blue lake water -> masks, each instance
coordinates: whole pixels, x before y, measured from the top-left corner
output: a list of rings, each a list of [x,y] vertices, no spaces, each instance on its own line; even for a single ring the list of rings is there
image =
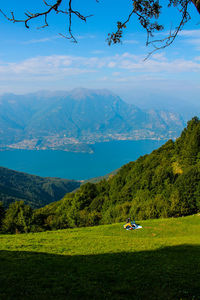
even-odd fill
[[[151,152],[161,146],[166,141],[160,141],[145,140],[141,141],[116,141],[104,143],[98,143],[93,146],[94,152],[93,154],[83,153],[75,153],[59,151],[34,151],[24,150],[2,151],[0,153],[0,166],[6,167],[15,170],[46,177],[56,177],[81,180],[105,175],[127,163],[134,160],[143,155]]]

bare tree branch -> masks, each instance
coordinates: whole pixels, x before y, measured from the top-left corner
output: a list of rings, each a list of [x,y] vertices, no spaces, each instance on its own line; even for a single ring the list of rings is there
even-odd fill
[[[14,23],[15,23],[19,22],[24,23],[26,28],[29,28],[29,22],[35,19],[43,17],[44,19],[44,25],[43,25],[37,28],[43,28],[49,26],[48,21],[48,15],[53,11],[57,14],[63,14],[68,15],[68,23],[69,21],[68,30],[69,36],[60,33],[61,36],[71,40],[76,43],[77,43],[77,41],[72,32],[72,15],[76,16],[80,19],[85,22],[88,20],[86,19],[92,16],[92,15],[85,16],[80,13],[79,11],[75,10],[72,9],[72,0],[56,0],[54,4],[50,4],[45,0],[43,0],[44,4],[48,7],[48,9],[42,12],[32,13],[28,11],[24,13],[26,17],[25,19],[17,19],[14,14],[15,13],[11,12],[11,18],[0,9],[0,13],[8,20]],[[67,4],[68,2],[68,9],[64,10],[60,9],[61,4],[64,4],[62,3]],[[97,3],[100,0],[96,0]]]
[[[200,15],[200,0],[167,0],[168,7],[174,6],[173,7],[178,9],[181,17],[178,25],[173,31],[171,30],[166,38],[162,39],[153,39],[155,32],[158,32],[164,29],[163,25],[158,23],[157,20],[161,14],[162,7],[159,3],[159,0],[131,0],[133,8],[124,22],[117,21],[117,31],[109,34],[107,39],[108,45],[119,43],[121,43],[124,29],[125,29],[132,18],[136,16],[141,26],[145,29],[147,34],[146,45],[147,46],[151,45],[154,49],[148,54],[146,59],[156,51],[163,49],[171,45],[177,37],[178,33],[182,30],[184,25],[190,20],[190,16],[188,12],[188,8],[189,4],[193,3],[197,9]],[[43,28],[49,26],[48,21],[48,16],[53,12],[57,14],[63,14],[67,16],[68,20],[67,34],[58,33],[63,37],[77,43],[75,36],[73,35],[72,24],[72,19],[73,15],[86,23],[87,19],[93,15],[84,16],[86,15],[81,14],[79,10],[73,10],[72,5],[73,0],[54,0],[54,4],[50,4],[46,0],[42,0],[47,9],[42,12],[32,13],[26,10],[24,19],[17,19],[12,11],[10,17],[4,12],[0,8],[0,13],[8,20],[14,23],[19,22],[23,22],[27,28],[29,28],[29,24],[32,20],[37,19],[43,18],[44,24],[37,28]],[[61,5],[65,7],[64,11],[61,6]],[[99,2],[99,0],[94,1]]]
[[[11,18],[9,17],[0,9],[0,11],[4,16],[6,19],[14,23],[19,22],[23,22],[25,24],[26,28],[29,28],[29,26],[28,24],[30,20],[38,18],[44,16],[45,20],[45,25],[48,26],[47,19],[47,15],[51,13],[52,9],[53,10],[58,13],[58,12],[62,12],[58,10],[58,9],[61,4],[63,0],[57,0],[55,4],[51,5],[47,4],[46,1],[43,0],[44,4],[49,7],[49,9],[45,11],[40,13],[36,13],[26,12],[24,13],[27,18],[23,20],[20,20],[16,19],[13,12],[11,12]]]
[[[183,28],[184,26],[191,18],[188,12],[188,4],[192,1],[183,1],[182,6],[182,8],[178,10],[181,13],[182,17],[180,22],[177,28],[172,32],[170,31],[167,37],[163,39],[150,41],[147,43],[147,47],[149,45],[153,45],[154,49],[154,50],[149,53],[145,59],[146,60],[155,52],[159,50],[163,49],[169,46],[173,43],[176,38],[178,34]],[[156,44],[161,44],[161,46],[157,46]],[[173,4],[171,3],[170,3],[169,6]]]
[[[132,0],[133,4],[133,8],[127,19],[123,22],[117,22],[117,31],[109,34],[107,39],[108,45],[115,44],[121,42],[123,34],[123,30],[125,29],[127,24],[134,15],[137,16],[138,19],[143,28],[146,30],[147,36],[146,42],[146,46],[152,45],[154,49],[146,56],[145,60],[149,58],[154,52],[167,47],[171,45],[177,37],[178,33],[182,30],[184,25],[190,20],[190,16],[188,12],[188,5],[193,1],[189,0],[169,0],[168,7],[173,6],[177,8],[181,16],[180,22],[173,32],[171,30],[166,38],[154,40],[153,38],[155,32],[158,32],[164,29],[164,26],[159,24],[154,20],[158,19],[161,13],[161,7],[158,0]],[[195,1],[200,3],[200,0]]]
[[[159,5],[159,1],[155,0],[132,0],[133,4],[133,8],[125,22],[117,22],[117,31],[113,33],[108,35],[108,39],[107,40],[109,45],[114,44],[121,42],[123,31],[126,27],[126,25],[135,14],[138,18],[139,22],[144,29],[146,30],[147,34],[147,43],[148,45],[149,38],[153,35],[154,31],[159,31],[163,29],[163,26],[158,24],[156,21],[152,22],[150,21],[153,19],[158,19],[161,10],[161,6]]]

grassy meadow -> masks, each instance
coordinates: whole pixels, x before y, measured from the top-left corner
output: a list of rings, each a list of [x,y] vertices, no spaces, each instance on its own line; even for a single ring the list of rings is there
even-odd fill
[[[124,299],[128,298],[135,299],[200,299],[200,214],[187,217],[141,221],[142,229],[130,231],[123,230],[123,224],[118,224],[36,233],[12,235],[0,235],[0,299]]]

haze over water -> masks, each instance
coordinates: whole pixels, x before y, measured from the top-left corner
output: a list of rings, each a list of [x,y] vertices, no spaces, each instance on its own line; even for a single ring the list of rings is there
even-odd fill
[[[76,153],[60,151],[34,151],[24,150],[2,151],[0,153],[0,165],[11,169],[45,177],[57,177],[71,179],[82,180],[105,175],[119,168],[125,164],[136,159],[141,156],[149,153],[161,146],[165,141],[144,140],[140,141],[116,141],[104,143],[98,143],[93,146],[94,150],[94,154],[82,153]]]

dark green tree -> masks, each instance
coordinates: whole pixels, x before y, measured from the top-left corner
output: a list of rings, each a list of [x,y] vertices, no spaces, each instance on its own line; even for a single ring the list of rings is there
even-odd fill
[[[29,205],[25,205],[23,201],[17,201],[15,202],[10,204],[10,205],[6,212],[5,217],[3,220],[3,230],[8,233],[26,233],[30,231],[31,230],[32,222],[33,211]]]
[[[200,123],[198,118],[194,117],[193,119],[188,122],[186,130],[185,128],[182,133],[180,138],[178,139],[176,145],[178,153],[179,151],[180,156],[180,160],[182,164],[187,166],[194,165],[198,159],[200,151]]]
[[[2,229],[2,225],[3,219],[5,215],[5,210],[2,202],[0,202],[0,232]]]

